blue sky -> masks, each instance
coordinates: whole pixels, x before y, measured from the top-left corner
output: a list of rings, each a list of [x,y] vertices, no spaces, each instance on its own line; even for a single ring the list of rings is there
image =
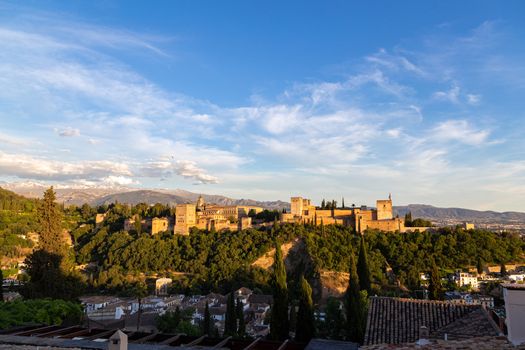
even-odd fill
[[[344,197],[347,203],[370,204],[392,192],[395,204],[422,203],[480,209],[525,211],[525,101],[525,3],[518,1],[426,1],[369,1],[360,3],[344,1],[121,1],[31,1],[23,3],[0,1],[0,181],[13,182],[33,181],[68,186],[171,188],[265,200],[284,199],[300,194],[315,199]]]

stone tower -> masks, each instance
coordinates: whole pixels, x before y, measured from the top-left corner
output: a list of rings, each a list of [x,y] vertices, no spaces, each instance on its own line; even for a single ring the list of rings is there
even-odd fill
[[[197,201],[196,206],[197,210],[202,211],[205,209],[205,202],[203,197],[201,196],[203,195],[199,195],[199,197]]]
[[[128,337],[126,334],[119,330],[117,330],[109,339],[107,350],[127,350],[128,348]]]
[[[179,204],[176,207],[175,222],[174,234],[189,235],[189,228],[196,225],[196,204]]]
[[[377,200],[376,204],[377,210],[377,220],[388,220],[393,219],[393,211],[392,204],[391,195],[389,195],[389,199],[385,200]]]

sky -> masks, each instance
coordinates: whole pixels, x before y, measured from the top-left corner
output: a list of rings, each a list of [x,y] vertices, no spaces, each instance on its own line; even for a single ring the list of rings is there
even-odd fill
[[[298,194],[318,202],[323,198],[370,205],[391,193],[395,205],[415,203],[498,211],[525,211],[525,3],[521,1],[200,1],[0,1],[0,182],[34,182],[74,187],[180,188],[196,192],[262,200],[286,200]]]

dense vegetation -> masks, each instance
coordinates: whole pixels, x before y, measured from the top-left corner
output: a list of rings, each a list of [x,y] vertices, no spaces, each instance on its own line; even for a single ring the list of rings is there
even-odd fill
[[[37,299],[32,300],[18,300],[6,303],[0,303],[0,329],[5,329],[19,325],[30,323],[35,324],[61,324],[64,322],[71,324],[78,324],[82,316],[82,310],[80,304],[61,300]]]
[[[35,232],[37,226],[35,221],[36,205],[37,201],[28,199],[17,195],[12,192],[0,188],[0,257],[13,258],[23,257],[25,248],[30,248],[34,245],[22,236],[29,232]]]

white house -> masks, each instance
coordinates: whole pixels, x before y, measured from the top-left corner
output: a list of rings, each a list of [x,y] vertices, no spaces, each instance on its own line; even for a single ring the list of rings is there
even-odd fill
[[[519,345],[525,343],[525,285],[521,284],[502,284],[503,290],[503,294],[505,302],[506,322],[508,334],[507,336],[510,342],[511,342],[515,345]]]

